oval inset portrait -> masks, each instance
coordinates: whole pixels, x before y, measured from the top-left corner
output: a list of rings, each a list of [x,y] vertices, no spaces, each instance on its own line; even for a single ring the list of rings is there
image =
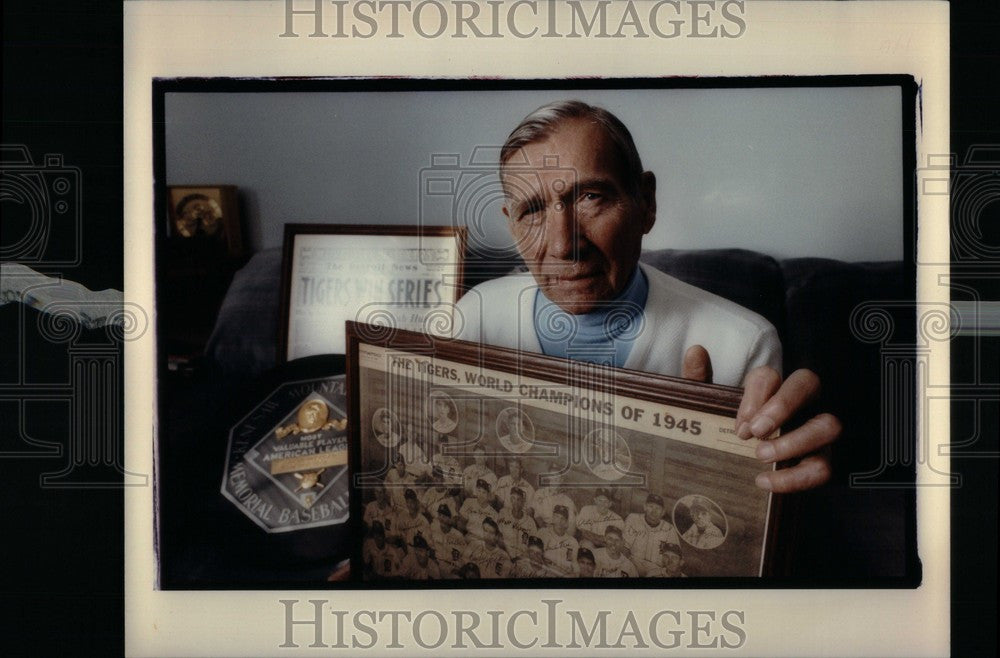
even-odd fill
[[[673,511],[674,525],[681,534],[681,539],[691,546],[701,549],[714,549],[724,542],[728,533],[728,520],[720,506],[706,496],[690,494],[681,498],[675,505]]]

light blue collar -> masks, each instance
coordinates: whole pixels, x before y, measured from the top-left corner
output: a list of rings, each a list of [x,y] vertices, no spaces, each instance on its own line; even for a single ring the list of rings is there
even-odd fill
[[[601,305],[598,309],[589,313],[574,315],[563,310],[553,303],[538,289],[535,296],[533,313],[535,331],[544,354],[605,365],[623,366],[642,327],[642,317],[648,294],[648,282],[646,276],[637,266],[624,290],[614,299]]]

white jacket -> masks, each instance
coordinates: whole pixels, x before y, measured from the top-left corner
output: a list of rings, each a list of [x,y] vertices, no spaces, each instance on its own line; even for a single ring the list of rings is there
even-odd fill
[[[709,352],[713,371],[713,383],[740,387],[747,372],[760,365],[767,365],[781,373],[781,346],[775,329],[767,320],[738,304],[683,282],[645,264],[639,264],[648,279],[649,290],[641,328],[623,367],[629,369],[680,377],[684,352],[693,345],[700,344]],[[465,294],[456,306],[455,338],[538,353],[542,351],[534,326],[533,311],[537,285],[529,273],[510,275],[482,283]]]

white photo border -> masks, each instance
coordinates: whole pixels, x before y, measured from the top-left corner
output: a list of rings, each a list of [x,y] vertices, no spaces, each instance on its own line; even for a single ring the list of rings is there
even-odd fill
[[[286,2],[187,2],[125,2],[125,232],[126,300],[153,309],[153,182],[151,81],[155,78],[192,76],[489,77],[521,78],[797,75],[908,74],[920,82],[916,162],[949,152],[948,4],[941,2],[746,2],[746,31],[733,39],[620,39],[608,46],[592,38],[530,39],[423,38],[401,24],[401,38],[283,38]],[[950,422],[948,404],[936,404],[932,414],[927,389],[919,392],[918,541],[924,581],[914,590],[671,590],[668,604],[656,590],[546,591],[453,592],[443,606],[482,614],[498,609],[546,611],[554,599],[592,619],[599,609],[630,610],[645,620],[661,611],[739,611],[743,637],[730,651],[740,655],[827,655],[833,646],[839,655],[940,655],[948,652],[950,526],[947,451]],[[311,653],[312,629],[294,628],[297,650],[286,643],[288,600],[301,601],[293,615],[303,615],[312,599],[328,601],[327,610],[427,610],[426,593],[413,591],[165,592],[156,589],[152,488],[126,490],[126,652],[131,655],[272,655],[276,653]],[[154,473],[155,381],[155,337],[149,334],[126,346],[126,468],[132,472]],[[918,197],[918,304],[948,304],[950,291],[939,281],[949,271],[948,195]],[[929,346],[927,388],[948,389],[949,345],[943,341]],[[554,638],[519,636],[530,654],[547,653],[545,639],[564,647],[572,641],[569,625],[556,629]],[[467,653],[469,647],[455,648],[449,643],[428,653]],[[406,625],[399,643],[417,649]],[[631,650],[609,648],[601,653],[612,655]],[[808,639],[796,631],[809,628]]]

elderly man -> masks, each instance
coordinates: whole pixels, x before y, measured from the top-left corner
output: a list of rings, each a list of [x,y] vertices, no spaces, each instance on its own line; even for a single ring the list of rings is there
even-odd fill
[[[740,438],[766,438],[817,395],[820,383],[814,373],[800,369],[781,382],[781,348],[775,329],[764,319],[746,309],[638,263],[643,239],[656,221],[655,175],[644,169],[628,129],[610,112],[576,101],[562,101],[535,109],[511,134],[500,152],[500,174],[505,196],[503,212],[533,280],[515,274],[478,285],[459,302],[458,338],[634,369],[746,388],[734,428]],[[838,437],[840,425],[835,417],[824,413],[773,441],[761,442],[756,455],[764,462],[798,459],[793,467],[758,474],[756,485],[779,493],[819,486],[830,478],[830,460],[821,451]]]

